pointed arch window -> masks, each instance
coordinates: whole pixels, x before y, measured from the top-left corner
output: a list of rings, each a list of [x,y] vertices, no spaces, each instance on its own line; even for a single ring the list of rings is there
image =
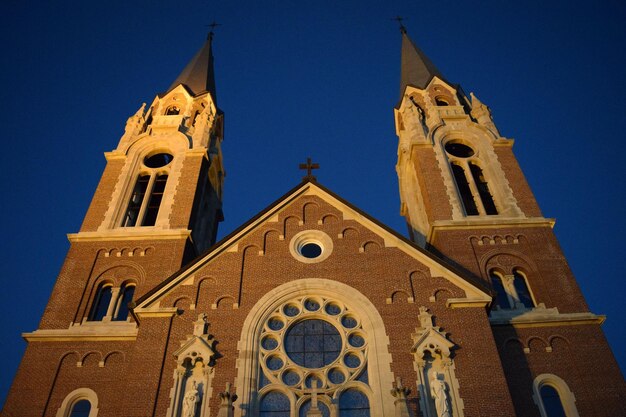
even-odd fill
[[[143,165],[142,169],[144,172],[139,175],[132,192],[121,225],[123,227],[148,226],[154,226],[156,222],[166,188],[168,177],[168,167],[173,158],[172,154],[166,153],[158,153],[147,156],[143,161]]]
[[[483,171],[476,161],[474,149],[464,144],[457,141],[449,141],[444,146],[446,152],[449,160],[450,166],[466,216],[483,215],[497,215],[498,211],[493,197]]]

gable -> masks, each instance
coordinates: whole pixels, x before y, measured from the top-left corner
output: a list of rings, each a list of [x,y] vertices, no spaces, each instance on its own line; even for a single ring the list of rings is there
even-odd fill
[[[292,280],[312,277],[338,280],[371,291],[371,296],[390,304],[398,294],[413,303],[416,291],[431,291],[430,298],[435,297],[438,288],[447,290],[451,295],[446,302],[450,306],[484,306],[491,302],[489,291],[483,283],[466,276],[385,226],[315,182],[304,182],[271,205],[237,230],[227,236],[190,264],[139,299],[134,310],[138,316],[174,312],[177,296],[190,298],[189,303],[195,306],[200,294],[199,282],[208,278],[219,285],[221,291],[211,303],[211,308],[215,308],[224,300],[237,308],[243,303],[254,304],[256,292],[264,288],[268,291],[281,283]],[[307,242],[315,242],[323,248],[321,256],[309,260],[299,252]],[[197,288],[194,295],[190,287]]]

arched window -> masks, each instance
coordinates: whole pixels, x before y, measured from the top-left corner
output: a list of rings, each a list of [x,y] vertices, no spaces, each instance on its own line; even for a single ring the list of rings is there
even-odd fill
[[[482,203],[484,208],[487,215],[494,215],[498,214],[496,207],[494,203],[493,198],[489,190],[488,185],[484,177],[482,169],[477,165],[471,162],[469,165],[472,176],[475,183]]]
[[[78,388],[67,395],[56,413],[56,417],[97,417],[99,409],[98,408],[98,398],[95,392],[88,388]]]
[[[77,401],[73,404],[70,412],[68,417],[89,417],[91,409],[91,403],[86,399],[82,399]]]
[[[128,305],[132,300],[135,289],[135,284],[125,284],[121,287],[115,287],[110,283],[104,283],[100,284],[96,293],[88,319],[90,321],[126,321],[129,313]]]
[[[326,399],[331,398],[340,386],[349,381],[358,381],[367,388],[367,375],[366,336],[358,318],[347,305],[333,299],[316,296],[300,296],[283,303],[274,315],[266,320],[266,329],[260,341],[262,363],[260,371],[264,377],[259,388],[269,385],[290,387],[298,398],[304,392],[314,390]],[[369,404],[361,400],[354,402],[354,410],[365,410],[369,413]],[[362,392],[349,390],[346,398],[361,398]],[[346,411],[348,416],[364,416],[369,414],[355,414],[351,411]],[[300,415],[302,404],[297,411]]]
[[[98,288],[92,307],[89,317],[89,321],[102,321],[107,314],[112,297],[112,285],[108,283],[102,283]]]
[[[549,385],[543,385],[540,389],[540,395],[545,413],[549,417],[566,417],[565,411],[562,404],[560,397],[557,390],[553,387]]]
[[[349,389],[341,394],[339,401],[340,417],[369,417],[370,413],[369,400],[365,394],[355,389]]]
[[[476,154],[473,148],[458,141],[450,141],[444,144],[444,148],[447,154],[456,186],[466,215],[470,216],[477,215],[497,215],[498,213],[494,199],[490,191],[482,169],[476,162]]]
[[[532,308],[536,305],[534,303],[524,275],[517,269],[513,271],[514,281],[513,279],[513,284],[517,297],[517,301],[522,304],[526,308]]]
[[[323,416],[329,416],[329,412],[338,417],[348,416],[393,415],[395,408],[393,395],[387,387],[393,384],[393,376],[388,365],[391,361],[385,328],[379,313],[367,298],[353,288],[335,281],[320,279],[300,279],[283,284],[264,296],[255,304],[243,325],[239,353],[238,393],[243,408],[242,415],[291,416],[305,416],[315,401]],[[343,401],[345,412],[337,414],[341,395],[346,395]],[[274,403],[282,405],[275,410],[269,407]],[[378,398],[377,402],[368,402],[369,398]]]
[[[155,226],[158,214],[166,187],[168,176],[167,172],[163,172],[173,159],[172,154],[161,152],[146,157],[143,161],[143,165],[142,170],[147,172],[140,174],[135,184],[124,216],[121,223],[122,227],[147,226]]]
[[[464,170],[461,166],[454,163],[452,163],[451,166],[457,186],[465,211],[466,215],[477,215],[479,214]]]
[[[290,411],[291,409],[290,402],[286,395],[280,392],[272,391],[264,395],[260,401],[259,412],[261,417],[290,417]]]
[[[125,284],[121,287],[118,299],[116,310],[114,314],[113,320],[118,321],[123,321],[127,320],[129,312],[128,306],[131,301],[134,294],[135,289],[135,285],[129,284]]]
[[[496,293],[496,305],[501,309],[532,308],[536,305],[533,300],[524,275],[518,269],[514,269],[512,275],[503,275],[492,270],[489,274],[493,288]]]
[[[174,105],[170,106],[166,109],[165,115],[177,115],[180,113],[180,109],[178,106]]]
[[[533,384],[533,398],[539,409],[542,417],[578,417],[579,415],[576,408],[574,395],[570,390],[564,380],[557,376],[552,374],[541,374],[534,379]]]
[[[449,104],[447,100],[441,97],[436,97],[435,100],[436,105],[439,106],[448,106]]]
[[[501,309],[506,309],[510,308],[510,303],[508,295],[503,284],[502,277],[498,274],[492,271],[490,274],[491,282],[494,290],[496,294],[496,305]]]

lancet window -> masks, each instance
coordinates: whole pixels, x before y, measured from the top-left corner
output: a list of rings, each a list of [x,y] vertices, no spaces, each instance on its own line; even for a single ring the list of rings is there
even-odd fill
[[[129,200],[121,225],[124,227],[147,226],[155,226],[159,210],[162,202],[166,187],[169,172],[168,167],[174,157],[171,154],[162,152],[150,155],[143,160],[141,168],[141,172],[138,177]]]
[[[483,215],[497,215],[498,211],[482,168],[479,165],[475,156],[475,151],[470,147],[462,143],[455,141],[451,141],[446,143],[444,147],[447,154],[450,166],[466,216]]]

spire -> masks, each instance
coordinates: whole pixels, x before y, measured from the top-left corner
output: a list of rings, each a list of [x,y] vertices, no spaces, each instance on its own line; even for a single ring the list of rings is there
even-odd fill
[[[168,89],[168,92],[181,83],[185,86],[195,95],[205,92],[209,92],[215,101],[216,99],[216,94],[214,74],[213,64],[212,45],[213,32],[210,31],[204,44]]]
[[[424,89],[435,75],[442,79],[444,78],[439,71],[429,59],[409,38],[405,28],[401,26],[402,39],[401,60],[401,75],[400,98],[404,93],[405,89],[409,85],[422,89]]]

